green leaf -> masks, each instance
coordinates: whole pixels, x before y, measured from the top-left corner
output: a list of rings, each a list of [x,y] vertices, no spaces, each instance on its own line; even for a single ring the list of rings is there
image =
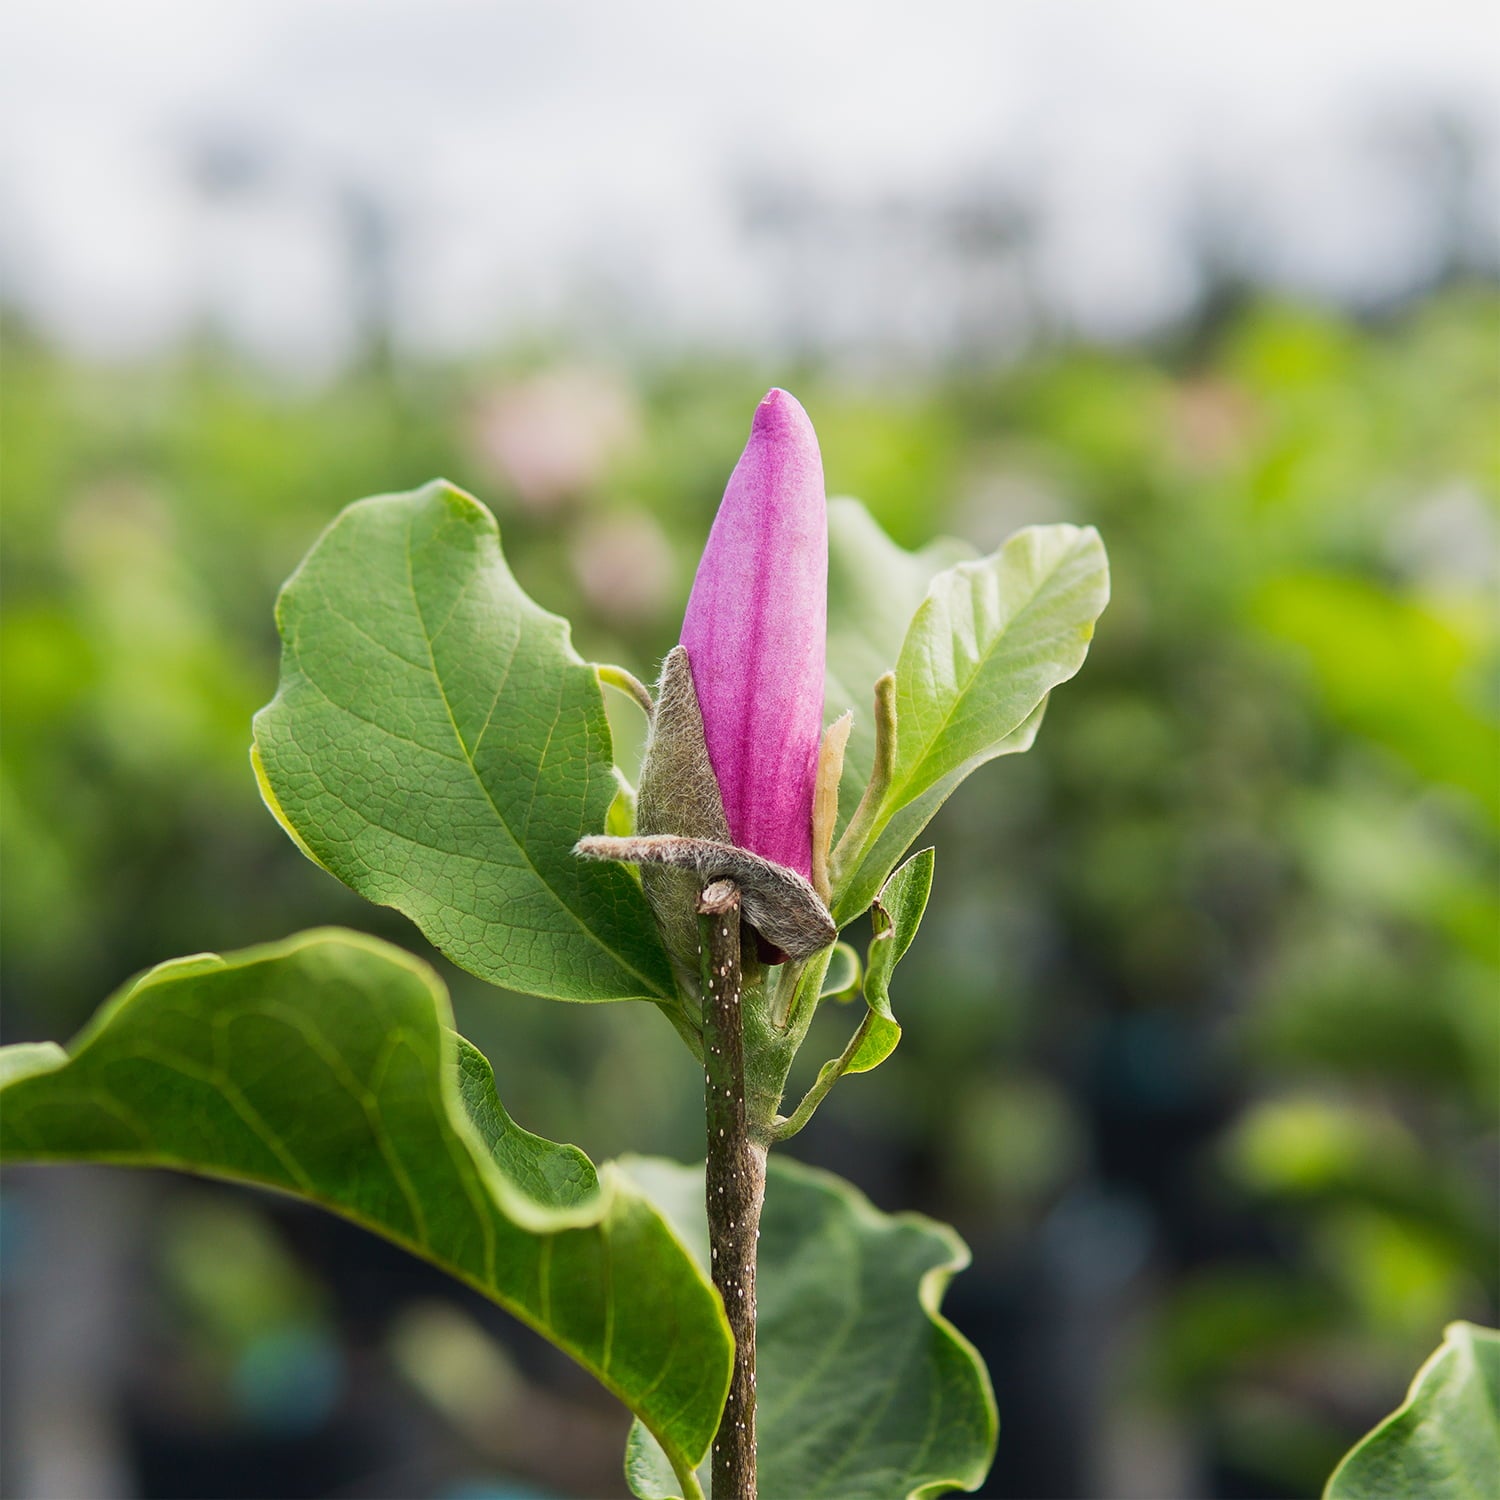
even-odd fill
[[[867,958],[864,994],[871,1013],[871,1023],[844,1071],[850,1073],[870,1071],[892,1053],[901,1038],[901,1027],[893,1015],[889,995],[889,983],[895,967],[916,936],[930,893],[934,870],[935,850],[929,847],[912,856],[891,875],[876,898],[873,908],[874,935]]]
[[[874,760],[875,734],[872,707],[873,683],[895,666],[903,637],[934,576],[976,553],[969,543],[941,537],[917,552],[908,552],[892,541],[858,500],[838,496],[828,502],[829,560],[827,650],[825,676],[825,719],[830,722],[848,709],[854,712],[853,726],[846,752],[835,837],[847,823],[870,776]]]
[[[1330,1478],[1324,1500],[1489,1500],[1500,1474],[1500,1332],[1457,1321],[1447,1327],[1443,1344],[1416,1374],[1404,1403],[1348,1453]]]
[[[51,1071],[66,1060],[66,1052],[54,1042],[14,1044],[0,1049],[0,1089],[12,1082],[36,1073]]]
[[[926,907],[933,877],[934,849],[928,848],[913,856],[891,876],[876,897],[872,910],[874,937],[870,946],[862,989],[867,1006],[863,1020],[840,1055],[823,1064],[807,1093],[789,1116],[777,1119],[775,1140],[787,1140],[804,1128],[830,1090],[846,1073],[870,1071],[891,1054],[903,1034],[890,1006],[889,983],[895,967],[913,940]]]
[[[619,865],[578,861],[570,851],[579,836],[604,831],[619,790],[598,675],[573,652],[566,622],[542,610],[523,593],[503,560],[495,519],[476,500],[439,481],[417,491],[360,501],[339,515],[285,586],[276,609],[284,650],[279,692],[255,720],[255,763],[267,804],[306,853],[366,897],[404,912],[454,962],[492,983],[572,1001],[672,997],[672,978],[639,882]]]
[[[857,951],[848,943],[840,941],[833,946],[828,967],[822,978],[819,991],[819,999],[832,999],[841,1003],[846,1003],[858,997],[862,976],[862,965]]]
[[[731,1339],[718,1298],[678,1236],[624,1175],[607,1165],[598,1176],[583,1153],[519,1130],[502,1108],[487,1061],[453,1033],[447,995],[433,971],[402,951],[362,935],[329,930],[222,957],[211,955],[164,964],[128,985],[103,1008],[68,1054],[25,1048],[0,1051],[0,1068],[19,1053],[23,1065],[0,1092],[0,1160],[170,1167],[281,1190],[328,1208],[426,1258],[490,1297],[572,1355],[633,1410],[684,1470],[704,1456],[730,1380]]]
[[[918,1500],[980,1485],[993,1457],[998,1424],[989,1378],[975,1350],[938,1311],[948,1281],[969,1262],[968,1250],[951,1228],[916,1214],[883,1215],[849,1183],[773,1154],[770,1161],[758,1265],[757,1424],[761,1500]],[[676,1224],[701,1257],[707,1257],[702,1170],[660,1161],[628,1158],[619,1163]],[[653,1441],[637,1423],[627,1447],[626,1477],[641,1500],[666,1500],[683,1494]]]
[[[954,788],[973,771],[996,756],[1030,748],[1049,691],[1078,672],[1109,593],[1108,565],[1102,543],[1095,529],[1057,525],[1024,529],[990,557],[957,564],[933,580],[906,633],[895,670],[897,730],[894,766],[876,815],[858,850],[840,854],[832,912],[841,925],[865,909],[903,853]]]

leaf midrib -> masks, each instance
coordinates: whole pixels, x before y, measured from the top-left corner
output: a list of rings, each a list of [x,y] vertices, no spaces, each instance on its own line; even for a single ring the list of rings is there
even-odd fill
[[[671,1369],[681,1334],[675,1328],[656,1378],[633,1398],[595,1359],[590,1350],[537,1319],[519,1300],[501,1291],[496,1281],[475,1276],[457,1262],[422,1244],[384,1222],[370,1217],[318,1192],[304,1194],[281,1182],[250,1171],[216,1170],[170,1153],[137,1149],[99,1154],[90,1158],[103,1164],[169,1169],[206,1180],[257,1187],[307,1202],[388,1241],[467,1285],[583,1365],[662,1443],[664,1433],[655,1426],[637,1406],[657,1390]],[[68,1163],[77,1160],[70,1152],[39,1150],[28,1154],[27,1161]],[[568,1225],[546,1234],[546,1245],[563,1232],[598,1232],[605,1220],[586,1225]],[[489,1212],[514,1224],[491,1199]],[[670,1415],[673,1421],[686,1407],[682,1405]],[[482,1186],[482,1170],[475,1173]]]
[[[461,1103],[454,1103],[424,1070],[424,1097],[480,1234],[486,1275],[480,1278],[434,1247],[425,1230],[425,1211],[417,1205],[425,1197],[407,1178],[382,1111],[382,1088],[362,1082],[312,1019],[279,1004],[261,1001],[243,1012],[279,1020],[301,1035],[368,1123],[387,1169],[406,1202],[419,1239],[328,1196],[287,1139],[269,1126],[244,1096],[239,1083],[218,1058],[218,1017],[212,1021],[214,1061],[206,1068],[172,1051],[130,1039],[130,1053],[217,1089],[246,1130],[266,1147],[292,1183],[251,1170],[218,1168],[145,1146],[100,1153],[93,1159],[113,1164],[168,1168],[211,1180],[251,1185],[302,1199],[382,1237],[475,1289],[585,1366],[665,1445],[666,1432],[691,1402],[648,1420],[640,1409],[671,1371],[682,1334],[674,1326],[655,1377],[632,1397],[613,1377],[614,1263],[611,1216],[621,1199],[614,1197],[591,1223],[565,1223],[551,1231],[526,1230],[504,1211],[486,1180],[489,1171],[502,1172],[480,1140]],[[561,1334],[547,1309],[540,1318],[500,1287],[496,1254],[496,1218],[540,1240],[538,1259],[551,1258],[558,1235],[579,1230],[600,1236],[606,1279],[605,1315],[599,1350]],[[149,1140],[150,1134],[104,1084],[94,1086],[95,1105],[126,1120],[137,1135]],[[399,1025],[382,1049],[374,1073],[381,1076],[395,1044],[411,1044],[416,1034]],[[71,1153],[39,1150],[27,1154],[29,1161],[74,1161]],[[97,1039],[93,1037],[61,1066],[80,1063]],[[9,1088],[29,1082],[21,1077]]]
[[[413,552],[414,518],[407,518],[405,556],[408,590],[427,653],[434,683],[463,759],[480,791],[512,845],[558,908],[567,914],[586,938],[618,964],[621,969],[641,982],[648,996],[665,998],[665,994],[609,943],[605,942],[568,903],[541,871],[510,825],[480,774],[459,727],[447,689],[437,665],[433,643],[415,584]],[[479,737],[482,738],[497,707],[515,657],[514,650]],[[517,647],[525,628],[524,621],[517,635]],[[556,730],[555,715],[548,734]]]

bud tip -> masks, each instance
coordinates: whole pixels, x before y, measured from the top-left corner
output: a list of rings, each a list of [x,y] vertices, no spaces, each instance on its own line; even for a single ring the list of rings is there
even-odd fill
[[[806,413],[798,400],[784,389],[774,387],[769,390],[756,409],[752,425],[753,435],[764,438],[787,437],[800,428],[811,434],[811,425]]]

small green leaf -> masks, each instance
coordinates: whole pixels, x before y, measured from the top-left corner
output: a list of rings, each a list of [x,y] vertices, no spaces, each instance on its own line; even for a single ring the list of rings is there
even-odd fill
[[[858,953],[850,944],[840,941],[835,944],[831,953],[829,965],[822,979],[819,992],[819,999],[832,999],[843,1004],[858,997],[862,974],[862,966]]]
[[[339,1213],[427,1259],[490,1297],[573,1356],[638,1414],[685,1472],[708,1448],[728,1386],[732,1344],[719,1301],[697,1263],[662,1217],[614,1167],[595,1170],[578,1149],[545,1141],[516,1127],[500,1104],[486,1059],[454,1034],[446,993],[430,968],[397,949],[358,934],[324,930],[222,958],[210,955],[162,965],[127,986],[103,1008],[69,1053],[30,1046],[0,1051],[0,1160],[169,1167],[279,1189]]]
[[[969,1251],[951,1228],[916,1214],[885,1215],[846,1181],[773,1154],[770,1160],[758,1266],[757,1421],[760,1497],[771,1500],[924,1500],[956,1489],[973,1490],[982,1482],[993,1457],[998,1424],[989,1378],[975,1350],[938,1311],[950,1278],[969,1263]],[[706,1256],[702,1170],[657,1160],[625,1159],[620,1163],[702,1256]],[[668,1500],[683,1494],[656,1445],[637,1423],[627,1446],[626,1477],[641,1500]]]
[[[1102,543],[1094,529],[1059,525],[1023,529],[992,556],[956,565],[935,578],[909,626],[896,664],[896,751],[890,782],[861,848],[840,855],[832,912],[841,925],[864,910],[901,856],[952,790],[973,771],[996,756],[1030,748],[1049,691],[1078,672],[1109,593],[1108,565]]]
[[[28,1076],[51,1071],[66,1062],[66,1052],[54,1042],[14,1044],[0,1049],[0,1087]]]
[[[877,678],[895,667],[904,635],[934,576],[956,563],[975,556],[975,549],[965,542],[943,537],[916,552],[908,552],[892,541],[858,500],[839,496],[828,503],[829,561],[827,649],[825,676],[825,719],[830,722],[848,709],[854,713],[853,726],[846,750],[835,838],[849,820],[871,772],[876,747],[871,695]]]
[[[636,793],[622,775],[617,772],[617,788],[608,810],[603,831],[607,835],[617,837],[627,837],[635,833],[636,813]]]
[[[897,664],[899,735],[891,798],[893,804],[971,764],[1026,720],[1049,690],[1078,671],[1108,596],[1108,568],[1102,543],[1095,529],[1057,525],[1022,529],[991,557],[954,566],[935,581],[907,632]]]
[[[1443,1344],[1416,1374],[1404,1403],[1349,1452],[1330,1477],[1324,1500],[1489,1500],[1495,1494],[1500,1468],[1500,1332],[1457,1321],[1447,1327]]]
[[[671,998],[676,991],[639,881],[622,867],[578,861],[570,851],[579,836],[604,831],[620,792],[597,671],[573,652],[566,622],[542,610],[523,593],[504,561],[494,517],[472,498],[440,481],[412,493],[378,497],[351,505],[334,521],[284,588],[276,610],[284,650],[278,695],[255,719],[255,763],[268,804],[305,853],[369,899],[402,910],[453,962],[498,985],[561,999]]]
[[[862,987],[867,1006],[863,1020],[840,1055],[823,1064],[807,1093],[789,1116],[777,1118],[774,1140],[788,1140],[803,1129],[832,1088],[846,1073],[870,1071],[889,1056],[901,1039],[901,1028],[894,1018],[889,999],[889,982],[895,966],[915,936],[930,893],[935,853],[930,847],[913,856],[891,876],[876,897],[872,910],[874,933]]]
[[[892,1012],[888,988],[894,968],[909,947],[920,924],[929,897],[934,871],[935,851],[929,847],[912,856],[891,875],[876,898],[873,909],[875,933],[868,953],[863,993],[873,1017],[860,1044],[843,1071],[850,1073],[868,1072],[889,1056],[900,1040],[901,1029]]]

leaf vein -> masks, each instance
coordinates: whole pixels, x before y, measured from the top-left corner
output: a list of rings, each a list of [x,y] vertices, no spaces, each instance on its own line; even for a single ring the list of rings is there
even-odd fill
[[[609,944],[605,942],[561,896],[537,866],[509,824],[464,745],[447,691],[438,670],[429,639],[428,652],[434,682],[458,743],[476,784],[494,813],[497,821],[547,894],[573,921],[586,938],[605,953],[626,972],[642,982],[648,995],[661,995],[660,989]],[[425,638],[427,634],[420,599],[416,591],[411,544],[412,521],[408,520],[406,553],[408,584],[417,618]]]

